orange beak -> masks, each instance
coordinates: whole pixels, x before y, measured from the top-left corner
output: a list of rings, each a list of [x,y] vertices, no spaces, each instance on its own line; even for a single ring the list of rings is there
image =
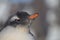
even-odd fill
[[[39,15],[39,13],[35,13],[27,18],[31,19],[30,20],[36,19]]]

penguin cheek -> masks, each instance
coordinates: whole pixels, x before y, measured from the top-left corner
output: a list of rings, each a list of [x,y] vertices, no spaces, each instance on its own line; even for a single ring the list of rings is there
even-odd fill
[[[29,21],[31,20],[27,19],[22,22],[24,26],[25,25],[27,25],[31,22]]]

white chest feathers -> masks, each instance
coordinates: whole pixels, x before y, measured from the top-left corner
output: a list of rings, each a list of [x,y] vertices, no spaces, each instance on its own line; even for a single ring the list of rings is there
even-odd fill
[[[1,33],[0,31],[0,40],[34,40],[33,36],[32,36],[28,33],[28,29],[24,27],[19,28],[19,27],[16,28],[12,27],[8,26],[10,27],[6,27]]]

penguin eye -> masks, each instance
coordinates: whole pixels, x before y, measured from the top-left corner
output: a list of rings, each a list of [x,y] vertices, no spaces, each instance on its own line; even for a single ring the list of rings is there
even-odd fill
[[[20,20],[21,19],[16,16],[14,16],[12,17],[11,18],[8,23],[10,25],[14,25],[19,23]]]
[[[18,21],[17,20],[19,21],[21,19],[16,16],[14,16],[9,20],[12,21],[16,21],[14,20]]]

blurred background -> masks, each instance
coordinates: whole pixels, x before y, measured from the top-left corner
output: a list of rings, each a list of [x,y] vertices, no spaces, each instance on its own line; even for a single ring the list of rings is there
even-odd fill
[[[46,7],[44,3],[44,0],[0,0],[0,4],[6,5],[7,6],[6,10],[10,10],[8,12],[7,11],[4,12],[3,14],[0,13],[2,16],[0,16],[0,17],[4,16],[3,18],[0,18],[2,20],[0,21],[1,26],[3,26],[3,24],[5,23],[5,18],[7,20],[10,16],[11,15],[15,13],[18,11],[22,10],[22,9],[24,9],[25,6],[28,5],[29,8],[31,6],[34,11],[34,13],[37,12],[39,13],[39,17],[34,21],[33,24],[31,25],[31,30],[33,30],[33,32],[37,38],[38,40],[45,40],[45,37],[46,37],[46,32],[48,32],[46,31],[47,30],[47,25],[48,25],[46,21]],[[7,12],[6,14],[5,12]],[[1,29],[2,27],[0,27]],[[10,8],[8,9],[8,8]],[[9,14],[8,13],[9,12]],[[4,18],[4,17],[6,17]],[[4,7],[3,7],[4,8]]]
[[[11,15],[17,12],[17,11],[21,11],[22,9],[24,9],[25,6],[27,6],[27,7],[32,7],[33,10],[34,10],[34,13],[37,12],[39,13],[39,17],[35,21],[33,21],[33,24],[31,25],[31,30],[33,30],[33,31],[38,40],[57,40],[57,39],[60,39],[58,38],[57,34],[59,34],[59,33],[57,33],[59,31],[58,29],[59,29],[59,26],[60,24],[59,23],[60,23],[60,21],[59,21],[60,19],[59,18],[60,16],[59,15],[60,15],[59,11],[60,9],[59,9],[59,2],[60,2],[59,0],[0,0],[0,4],[4,4],[5,5],[5,4],[8,5],[7,8],[10,8],[10,9],[5,9],[9,11],[6,13],[5,12],[2,14],[0,13],[2,16],[0,16],[0,17],[2,17],[3,15],[5,15],[3,18],[0,18],[0,19],[3,19],[0,21],[1,22],[1,24],[4,24],[5,23],[5,20],[4,19],[6,19],[7,21],[8,17],[10,17],[10,15]],[[7,18],[4,18],[4,17],[7,17]],[[7,14],[9,12],[9,14]],[[4,21],[3,23],[2,21]],[[55,38],[54,36],[56,36]],[[4,8],[4,7],[3,7]],[[6,14],[6,15],[5,15]],[[2,25],[1,25],[2,26]],[[1,27],[0,28],[1,28]]]

